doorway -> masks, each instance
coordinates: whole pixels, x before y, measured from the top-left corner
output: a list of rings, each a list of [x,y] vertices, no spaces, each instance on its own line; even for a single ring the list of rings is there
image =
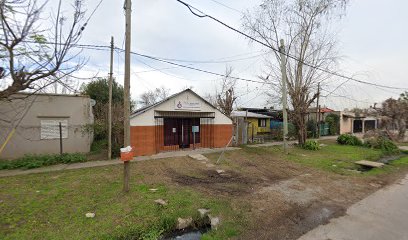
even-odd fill
[[[189,148],[195,143],[196,144],[200,143],[200,132],[194,133],[192,132],[193,126],[200,126],[200,118],[164,118],[164,146],[173,146],[178,145],[180,149]]]

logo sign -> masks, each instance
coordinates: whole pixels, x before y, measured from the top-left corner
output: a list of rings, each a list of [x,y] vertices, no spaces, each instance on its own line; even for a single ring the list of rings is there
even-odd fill
[[[201,106],[201,103],[199,101],[180,99],[176,99],[175,102],[175,109],[178,110],[200,110]]]
[[[199,131],[199,126],[192,126],[192,132],[194,133],[198,133]]]

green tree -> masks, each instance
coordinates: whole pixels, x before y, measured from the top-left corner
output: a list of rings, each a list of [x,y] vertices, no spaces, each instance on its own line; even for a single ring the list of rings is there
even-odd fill
[[[329,124],[329,131],[330,135],[335,135],[339,134],[340,128],[340,117],[338,115],[334,114],[330,114],[325,118],[325,122]]]
[[[92,148],[95,151],[100,151],[107,148],[108,134],[108,114],[109,92],[109,81],[105,78],[98,78],[98,79],[82,86],[81,89],[82,94],[88,95],[97,102],[93,108],[94,116],[95,120],[93,126],[89,129],[92,130],[94,135],[94,142]],[[112,89],[112,156],[118,156],[120,147],[123,146],[123,99],[124,101],[123,92],[123,87],[113,80]]]

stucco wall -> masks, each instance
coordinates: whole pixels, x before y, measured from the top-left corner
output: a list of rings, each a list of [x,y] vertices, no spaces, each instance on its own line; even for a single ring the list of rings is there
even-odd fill
[[[189,91],[186,91],[153,108],[146,111],[138,115],[131,118],[130,123],[131,126],[155,126],[154,115],[154,111],[180,111],[175,109],[175,101],[181,99],[200,102],[201,106],[199,110],[190,110],[193,112],[214,112],[215,114],[214,124],[232,124],[232,120],[226,116],[194,94]],[[181,111],[186,111],[185,109]]]
[[[11,130],[18,120],[25,114],[15,133],[0,155],[0,158],[15,158],[23,156],[25,154],[42,154],[59,153],[60,149],[59,144],[59,139],[41,139],[41,120],[67,120],[68,124],[68,137],[63,140],[63,151],[67,153],[80,152],[89,152],[92,141],[92,134],[84,130],[85,125],[93,123],[93,116],[90,104],[90,98],[85,96],[53,95],[34,95],[30,96],[24,95],[13,96],[17,99],[10,101],[0,101],[0,142],[2,145]]]

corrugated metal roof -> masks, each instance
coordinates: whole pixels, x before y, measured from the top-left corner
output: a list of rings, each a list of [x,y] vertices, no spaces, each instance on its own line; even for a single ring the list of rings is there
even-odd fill
[[[249,112],[243,111],[234,111],[231,113],[231,117],[242,117],[259,118],[271,118],[271,117],[266,115],[254,113],[247,111]]]

